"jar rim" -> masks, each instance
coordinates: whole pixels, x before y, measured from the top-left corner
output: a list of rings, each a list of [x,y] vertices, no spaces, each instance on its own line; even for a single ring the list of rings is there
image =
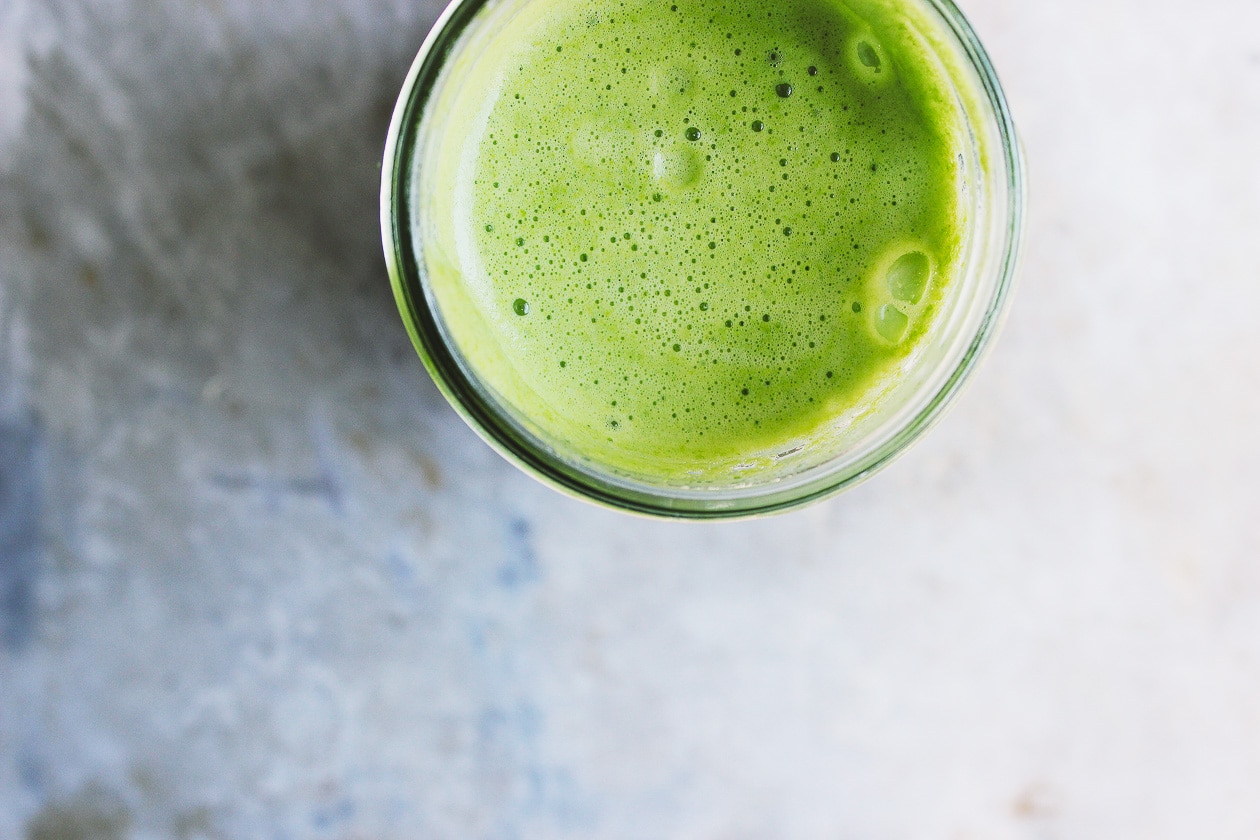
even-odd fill
[[[733,492],[631,483],[587,470],[557,456],[553,449],[495,404],[448,340],[413,237],[408,186],[419,145],[423,111],[464,28],[493,0],[452,0],[435,22],[417,54],[402,87],[388,130],[382,164],[380,212],[385,259],[397,306],[414,347],[441,393],[468,425],[498,453],[535,478],[568,495],[620,511],[658,518],[704,520],[753,518],[791,510],[828,498],[865,480],[892,462],[941,419],[989,348],[1006,313],[1019,260],[1026,201],[1025,162],[1007,100],[988,55],[974,30],[953,0],[919,0],[939,14],[980,83],[978,93],[992,119],[1000,145],[1000,159],[994,161],[993,178],[1003,180],[1006,201],[996,285],[970,343],[930,399],[919,406],[912,417],[841,473],[833,470],[789,485],[764,484]]]

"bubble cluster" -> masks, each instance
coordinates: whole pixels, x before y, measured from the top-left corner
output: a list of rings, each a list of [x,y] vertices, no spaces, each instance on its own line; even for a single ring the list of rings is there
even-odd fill
[[[878,38],[849,14],[815,0],[788,0],[763,10],[739,0],[673,5],[606,2],[597,16],[570,0],[557,0],[545,26],[522,41],[538,45],[512,59],[485,119],[468,201],[477,263],[497,302],[483,317],[521,386],[569,424],[600,441],[639,452],[737,453],[751,444],[803,435],[857,400],[927,332],[956,249],[955,158],[950,125],[900,80],[915,71],[913,49]]]

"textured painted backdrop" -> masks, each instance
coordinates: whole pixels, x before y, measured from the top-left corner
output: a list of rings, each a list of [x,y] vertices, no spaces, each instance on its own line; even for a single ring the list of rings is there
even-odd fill
[[[818,508],[770,521],[708,528],[636,521],[561,498],[502,464],[447,409],[416,360],[393,309],[379,253],[375,203],[378,155],[394,93],[437,8],[432,0],[0,0],[0,840],[442,839],[965,840],[1260,837],[1260,260],[1260,5],[1251,0],[967,1],[1008,85],[1030,158],[1032,205],[1025,273],[1004,338],[959,406],[931,437],[873,483]]]

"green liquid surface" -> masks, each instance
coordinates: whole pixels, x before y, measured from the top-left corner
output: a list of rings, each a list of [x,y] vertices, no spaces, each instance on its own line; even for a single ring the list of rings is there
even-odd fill
[[[619,471],[668,481],[715,474],[804,445],[881,394],[929,336],[960,259],[965,227],[960,199],[962,118],[945,71],[901,3],[866,0],[678,0],[555,0],[536,3],[504,22],[462,61],[462,82],[449,92],[443,144],[430,165],[430,191],[452,221],[426,243],[425,258],[448,328],[479,375],[520,412],[572,451]]]

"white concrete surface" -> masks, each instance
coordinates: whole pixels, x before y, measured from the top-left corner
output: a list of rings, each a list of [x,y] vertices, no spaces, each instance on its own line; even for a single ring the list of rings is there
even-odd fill
[[[1025,270],[1004,337],[957,408],[936,432],[873,483],[807,512],[745,525],[681,526],[628,519],[562,498],[502,464],[445,407],[409,347],[386,287],[376,231],[376,167],[389,105],[436,8],[431,1],[0,0],[0,838],[23,840],[381,839],[1018,840],[1249,840],[1260,835],[1260,200],[1260,5],[1251,0],[964,1],[1006,83],[1029,153],[1032,198]]]

